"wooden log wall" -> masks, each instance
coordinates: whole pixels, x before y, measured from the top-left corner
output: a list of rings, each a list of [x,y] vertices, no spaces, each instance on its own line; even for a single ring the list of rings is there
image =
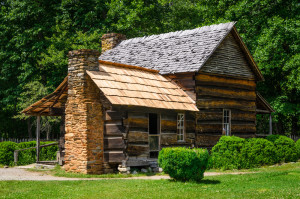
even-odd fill
[[[109,110],[105,112],[104,119],[105,120],[104,127],[104,162],[111,163],[121,163],[123,159],[124,161],[125,159],[125,149],[126,145],[125,141],[126,135],[126,128],[123,123],[123,119],[126,118],[126,112],[112,111]]]
[[[194,143],[195,135],[195,127],[196,129],[195,121],[195,117],[196,116],[191,113],[186,113],[185,116],[186,117],[185,124],[186,128],[185,137],[185,141],[183,142],[178,142],[177,139],[177,113],[173,112],[175,113],[168,114],[164,113],[165,114],[161,114],[161,147],[180,146],[193,146],[195,142]]]
[[[196,102],[197,106],[200,111],[197,115],[197,125],[196,130],[197,132],[196,145],[203,147],[211,147],[216,143],[222,134],[222,129],[223,109],[231,109],[231,135],[234,135],[242,137],[254,137],[256,130],[256,92],[255,94],[256,84],[254,80],[237,79],[223,76],[220,76],[202,73],[200,72],[195,76],[197,101]]]
[[[164,76],[167,77],[171,79],[179,85],[187,94],[190,97],[194,100],[196,100],[195,91],[195,73],[179,73],[175,74],[168,75]]]
[[[127,142],[127,146],[126,153],[130,159],[144,160],[149,158],[149,152],[150,154],[149,145],[149,138],[148,121],[149,123],[148,113],[132,112],[128,112],[128,118],[124,120],[124,125],[128,127]],[[186,115],[186,127],[185,142],[177,142],[177,112],[168,113],[165,111],[161,112],[157,112],[161,118],[160,123],[161,127],[160,138],[160,148],[174,146],[193,146],[195,138],[195,127],[196,129],[195,120],[195,115],[188,113]]]
[[[149,155],[148,133],[148,113],[128,112],[128,117],[125,121],[124,119],[124,124],[128,126],[128,131],[127,140],[128,144],[127,149],[127,155],[131,158],[143,159],[147,159]]]

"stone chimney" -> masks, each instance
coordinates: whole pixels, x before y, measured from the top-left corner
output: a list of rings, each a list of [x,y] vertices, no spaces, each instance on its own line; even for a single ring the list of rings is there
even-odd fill
[[[85,49],[81,50],[69,51],[68,76],[68,95],[65,112],[65,128],[66,132],[65,137],[65,163],[64,167],[66,171],[70,171],[80,173],[88,173],[99,174],[103,173],[103,126],[102,105],[100,101],[100,91],[88,76],[85,70],[99,70],[98,65],[98,58],[100,54],[97,50],[88,50]]]
[[[107,33],[109,34],[104,34],[101,39],[102,47],[102,52],[100,53],[104,53],[104,52],[113,48],[118,45],[121,41],[126,40],[126,36],[118,33]]]

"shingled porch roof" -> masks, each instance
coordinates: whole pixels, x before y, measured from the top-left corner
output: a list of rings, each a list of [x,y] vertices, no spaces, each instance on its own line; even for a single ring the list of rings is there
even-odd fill
[[[198,111],[195,101],[190,98],[175,82],[159,74],[158,71],[134,66],[102,61],[100,61],[99,71],[87,71],[87,73],[98,87],[103,93],[112,105],[131,106],[135,106],[151,108],[179,110],[184,111]]]

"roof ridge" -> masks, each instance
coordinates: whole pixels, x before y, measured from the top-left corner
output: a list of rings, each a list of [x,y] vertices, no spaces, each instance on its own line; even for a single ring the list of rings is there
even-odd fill
[[[222,29],[224,30],[225,28],[229,30],[233,27],[236,22],[235,21],[231,22],[217,24],[213,24],[208,26],[204,26],[193,29],[182,30],[171,32],[154,35],[152,35],[141,37],[137,37],[125,40],[119,43],[122,45],[126,45],[130,43],[137,43],[142,41],[146,41],[158,39],[164,39],[179,36],[188,35],[193,34],[199,32],[203,32],[215,30]]]

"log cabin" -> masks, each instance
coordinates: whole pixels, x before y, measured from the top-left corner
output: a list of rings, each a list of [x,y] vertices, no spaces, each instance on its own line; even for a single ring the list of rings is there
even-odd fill
[[[235,28],[235,22],[206,26],[191,30],[187,30],[139,38],[127,39],[124,35],[115,33],[106,34],[102,36],[102,54],[95,50],[82,49],[69,52],[68,75],[54,92],[28,107],[22,112],[28,115],[41,116],[61,116],[62,122],[60,147],[61,163],[66,171],[84,173],[100,174],[114,172],[117,168],[121,169],[138,166],[144,166],[157,167],[157,159],[159,151],[164,147],[182,146],[212,148],[222,135],[233,135],[246,138],[256,136],[256,114],[269,114],[275,111],[257,91],[256,86],[259,81],[263,81],[263,77],[254,60]]]

